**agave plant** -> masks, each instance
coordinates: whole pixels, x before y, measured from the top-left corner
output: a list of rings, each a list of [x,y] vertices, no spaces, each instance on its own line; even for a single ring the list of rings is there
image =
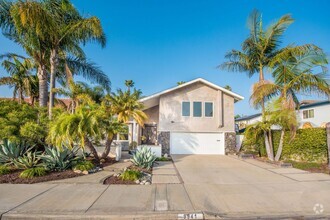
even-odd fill
[[[152,167],[153,163],[156,159],[157,158],[155,154],[151,151],[151,149],[145,146],[144,145],[141,149],[136,151],[131,160],[133,164],[139,167],[148,169],[148,170]]]
[[[33,168],[41,165],[39,164],[40,160],[40,156],[41,156],[40,152],[32,152],[30,151],[28,152],[22,156],[12,161],[15,167],[19,169],[26,169]]]
[[[81,157],[77,156],[77,151],[78,153],[79,148],[75,148],[71,149],[64,147],[63,147],[61,151],[60,149],[55,147],[45,148],[45,153],[41,156],[42,162],[43,160],[44,165],[47,170],[56,171],[61,171],[66,170],[70,168],[78,161],[82,159]]]
[[[31,147],[25,143],[20,143],[12,142],[8,140],[3,140],[3,144],[0,144],[0,164],[12,164],[13,162],[13,160],[17,159],[22,156],[26,153],[30,151],[33,148]]]

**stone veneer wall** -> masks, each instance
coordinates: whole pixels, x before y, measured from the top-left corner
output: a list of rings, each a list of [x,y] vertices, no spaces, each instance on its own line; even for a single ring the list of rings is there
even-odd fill
[[[166,154],[170,155],[170,132],[161,131],[160,133],[159,131],[158,138],[158,144],[161,144],[162,155]]]
[[[225,135],[225,153],[227,154],[231,154],[236,153],[236,133],[234,132],[227,132],[223,135]]]

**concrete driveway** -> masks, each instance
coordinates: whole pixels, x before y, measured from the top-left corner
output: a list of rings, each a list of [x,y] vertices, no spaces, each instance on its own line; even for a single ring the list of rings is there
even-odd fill
[[[286,217],[297,216],[320,217],[326,215],[330,215],[330,176],[325,174],[314,174],[292,168],[281,168],[251,159],[242,161],[235,157],[212,155],[173,155],[175,165],[183,181],[191,202],[195,210],[202,210],[211,217],[217,216],[226,217]]]

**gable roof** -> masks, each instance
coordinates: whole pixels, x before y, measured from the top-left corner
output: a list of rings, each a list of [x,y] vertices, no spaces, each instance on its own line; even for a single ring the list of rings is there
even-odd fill
[[[172,92],[176,90],[199,82],[209,86],[210,87],[221,91],[233,97],[234,97],[235,101],[239,101],[244,99],[245,98],[235,93],[217,85],[210,82],[202,78],[198,78],[193,80],[192,80],[171,88],[154,94],[140,99],[141,102],[150,102],[154,99],[157,99],[162,95]]]
[[[250,116],[245,116],[235,119],[236,122],[241,121],[248,120],[259,117],[260,115],[261,117],[261,113],[256,113],[258,114],[248,115]]]

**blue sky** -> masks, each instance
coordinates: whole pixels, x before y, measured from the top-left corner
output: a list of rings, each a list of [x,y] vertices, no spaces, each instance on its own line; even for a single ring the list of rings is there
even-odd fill
[[[244,101],[236,103],[234,113],[248,115],[257,111],[250,106],[249,99],[252,84],[257,81],[257,77],[248,78],[244,73],[233,73],[219,70],[215,67],[223,62],[225,53],[231,49],[239,49],[242,41],[247,37],[246,19],[253,8],[262,11],[265,25],[285,14],[290,13],[295,20],[283,37],[283,46],[292,43],[296,44],[313,43],[324,49],[328,55],[330,51],[330,1],[324,0],[279,0],[275,1],[255,0],[233,0],[229,1],[211,0],[200,1],[192,0],[137,0],[133,1],[125,0],[73,0],[74,5],[84,14],[98,16],[101,20],[107,35],[108,45],[103,49],[98,45],[90,44],[85,47],[85,51],[90,59],[99,65],[102,69],[111,79],[113,89],[121,87],[125,79],[133,79],[137,88],[141,89],[145,96],[173,86],[179,81],[188,81],[195,78],[201,77],[221,86],[230,85],[235,92],[245,97]],[[11,52],[23,54],[25,53],[17,46],[0,35],[0,53]],[[6,87],[0,87],[1,96],[11,96],[11,91]],[[0,77],[5,75],[0,68]],[[311,97],[320,99],[322,97]]]

